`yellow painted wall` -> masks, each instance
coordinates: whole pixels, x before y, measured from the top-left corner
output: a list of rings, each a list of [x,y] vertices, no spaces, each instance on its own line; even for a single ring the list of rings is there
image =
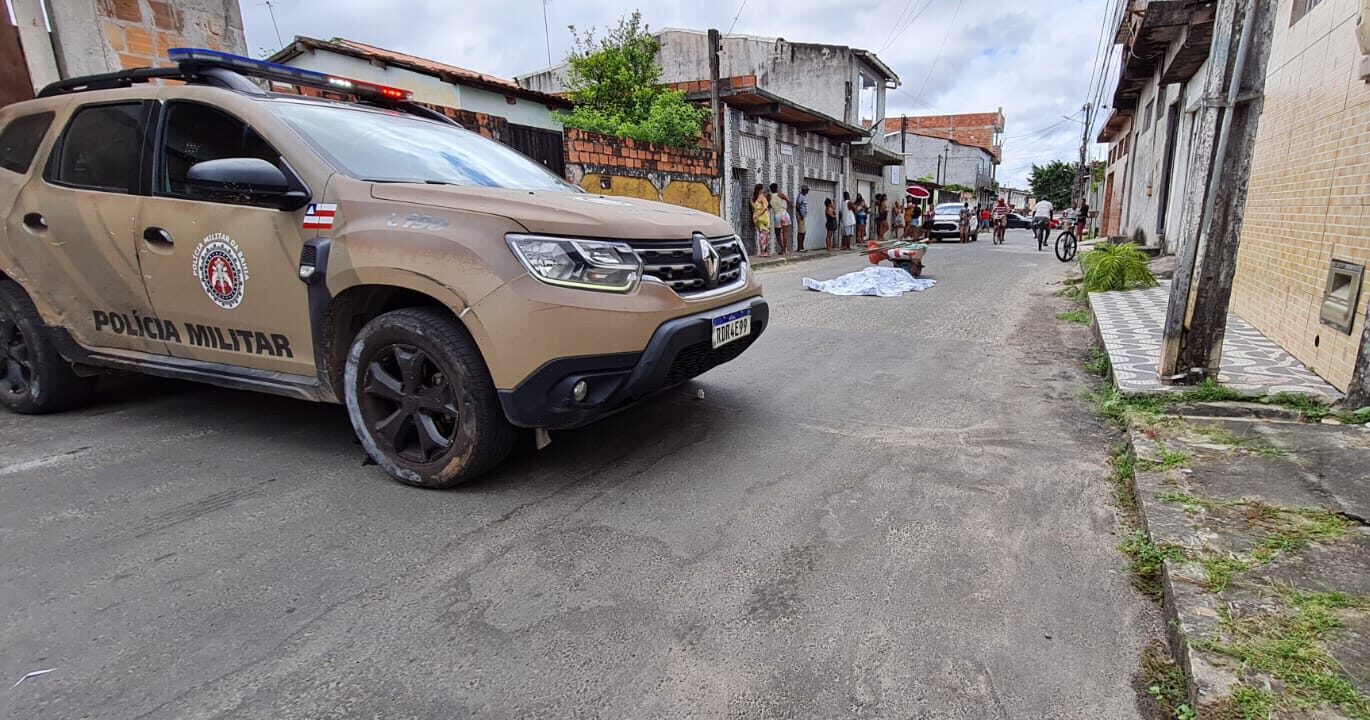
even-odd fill
[[[720,215],[720,198],[712,193],[708,184],[695,181],[675,181],[667,185],[662,195],[662,201],[672,204],[687,207],[716,215]]]
[[[601,182],[602,175],[597,173],[588,173],[581,179],[580,186],[589,192],[611,196],[629,197],[664,202],[719,215],[721,210],[720,198],[711,192],[710,186],[704,182],[680,180],[669,183],[663,191],[658,190],[654,183],[645,178],[618,176],[609,176],[609,188],[603,188]]]

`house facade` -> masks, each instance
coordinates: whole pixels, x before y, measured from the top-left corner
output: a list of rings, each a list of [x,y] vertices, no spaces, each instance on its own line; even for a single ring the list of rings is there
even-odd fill
[[[997,180],[997,168],[1002,160],[1002,134],[1005,128],[1005,118],[1000,109],[993,112],[943,115],[909,116],[885,119],[883,143],[888,147],[907,146],[917,138],[946,141],[941,143],[918,140],[917,172],[909,176],[914,178],[931,175],[942,185],[957,184],[974,189],[974,196],[978,202],[989,202],[995,199],[993,190]]]
[[[987,202],[994,198],[995,159],[993,154],[981,147],[965,145],[953,140],[910,132],[885,133],[880,142],[884,147],[902,158],[903,174],[910,182],[925,177],[940,185],[958,185],[973,189],[978,202]]]
[[[842,46],[801,43],[742,35],[721,35],[719,58],[723,146],[718,180],[722,198],[721,213],[744,238],[752,238],[747,200],[755,184],[776,183],[792,199],[804,184],[810,187],[811,236],[820,236],[823,200],[830,197],[840,202],[843,192],[871,199],[875,194],[890,192],[890,168],[900,161],[874,140],[871,128],[879,128],[883,120],[886,89],[897,86],[898,76],[871,52]],[[654,33],[660,45],[658,57],[663,83],[685,90],[690,101],[703,104],[710,101],[709,35],[703,31],[668,29]],[[548,93],[565,92],[565,65],[515,78],[522,87]]]
[[[1365,331],[1370,305],[1361,280],[1370,257],[1369,211],[1370,185],[1370,0],[1274,0],[1278,5],[1234,279],[1231,309],[1337,388],[1370,401],[1370,336]],[[1193,134],[1209,60],[1216,5],[1213,0],[1132,0],[1115,38],[1123,47],[1123,61],[1110,115],[1097,140],[1110,144],[1103,193],[1102,232],[1123,236],[1172,254],[1178,248],[1184,197],[1205,179],[1191,177]]]
[[[1189,173],[1194,124],[1200,108],[1216,11],[1216,0],[1131,0],[1129,10],[1123,14],[1115,39],[1122,47],[1122,61],[1110,116],[1097,139],[1110,145],[1100,220],[1105,234],[1127,236],[1147,246],[1173,253],[1177,248],[1183,198],[1196,180]]]
[[[526,89],[510,80],[342,38],[326,40],[297,36],[293,42],[270,57],[270,61],[310,70],[407,89],[412,92],[415,101],[440,109],[468,129],[479,132],[514,148],[543,164],[559,175],[565,174],[565,151],[561,125],[553,115],[554,110],[569,109],[570,103],[565,99]]]
[[[1264,107],[1258,129],[1232,295],[1232,309],[1336,387],[1370,401],[1366,323],[1370,297],[1362,281],[1370,256],[1370,85],[1370,0],[1279,0],[1266,81]]]

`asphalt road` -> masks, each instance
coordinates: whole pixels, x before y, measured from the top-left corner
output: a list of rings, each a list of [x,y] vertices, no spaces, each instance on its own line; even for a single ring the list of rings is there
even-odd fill
[[[1066,269],[1017,230],[1007,244],[938,245],[927,254],[934,289],[897,299],[837,298],[801,290],[801,276],[827,278],[865,266],[864,257],[836,257],[763,271],[774,324],[749,353],[680,390],[590,428],[555,435],[551,448],[522,455],[488,478],[451,492],[420,491],[395,484],[364,460],[340,408],[189,385],[148,381],[117,383],[95,408],[56,417],[0,417],[0,716],[20,718],[975,718],[1138,718],[1133,682],[1149,612],[1124,575],[1106,483],[1109,436],[1081,400],[1086,330],[1055,320],[1066,302],[1052,296]],[[10,689],[24,673],[56,668]]]

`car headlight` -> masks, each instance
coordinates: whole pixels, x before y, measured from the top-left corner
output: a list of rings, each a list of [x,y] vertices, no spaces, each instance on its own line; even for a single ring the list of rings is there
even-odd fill
[[[626,293],[635,288],[642,276],[642,261],[627,243],[519,235],[511,235],[506,238],[510,248],[534,277],[549,284],[600,291]]]

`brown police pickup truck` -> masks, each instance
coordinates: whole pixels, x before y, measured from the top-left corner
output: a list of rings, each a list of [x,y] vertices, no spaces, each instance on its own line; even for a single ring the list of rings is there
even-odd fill
[[[344,404],[366,452],[397,480],[425,487],[450,487],[486,471],[507,456],[518,428],[545,430],[580,426],[735,358],[755,341],[768,323],[768,308],[739,241],[721,218],[676,206],[586,194],[522,155],[412,103],[403,90],[208,51],[173,50],[173,65],[63,81],[0,113],[0,403],[21,414],[73,408],[89,396],[99,372],[129,371]],[[266,82],[349,90],[355,103],[266,91]]]

